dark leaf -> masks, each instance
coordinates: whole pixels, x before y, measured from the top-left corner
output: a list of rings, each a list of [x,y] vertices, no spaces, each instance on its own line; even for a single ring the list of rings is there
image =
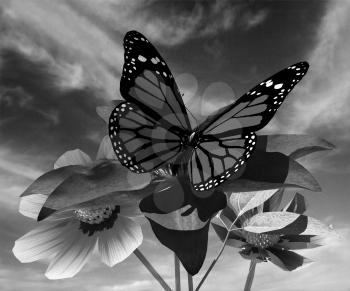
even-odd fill
[[[296,193],[294,197],[288,204],[284,209],[284,211],[292,212],[300,214],[302,214],[306,211],[307,205],[304,196],[298,193]]]
[[[190,275],[194,275],[198,273],[202,266],[206,256],[208,239],[209,223],[210,222],[206,223],[204,227],[196,230],[188,231],[184,231],[174,230],[168,229],[153,221],[149,219],[154,233],[159,241],[165,246],[171,250],[175,252],[181,262],[186,270]]]
[[[263,212],[271,212],[279,210],[282,200],[284,192],[284,189],[280,189],[266,201],[264,203],[263,208]]]
[[[290,187],[295,188],[302,188],[314,191],[320,191],[321,189],[319,185],[312,175],[301,165],[288,157],[280,153],[271,153],[256,151],[248,161],[245,170],[240,178],[236,179],[230,179],[223,183],[219,188],[225,192],[241,192],[258,191],[270,189],[286,188]]]
[[[258,136],[256,149],[261,151],[274,152],[280,152],[286,155],[289,155],[292,159],[296,159],[314,152],[326,150],[330,150],[336,148],[332,144],[323,139],[306,135],[300,135],[288,134],[286,135],[262,135]]]

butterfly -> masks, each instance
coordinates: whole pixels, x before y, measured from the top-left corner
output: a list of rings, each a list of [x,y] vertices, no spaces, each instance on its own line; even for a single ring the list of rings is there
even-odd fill
[[[189,178],[194,190],[199,192],[208,190],[218,186],[226,180],[237,176],[254,150],[256,143],[256,137],[255,132],[263,128],[272,118],[288,94],[307,72],[309,66],[307,62],[300,62],[282,70],[259,84],[245,94],[235,102],[219,110],[210,116],[196,128],[192,129],[187,111],[174,78],[163,58],[145,36],[136,31],[129,31],[124,38],[124,64],[120,84],[120,92],[125,101],[121,103],[112,111],[109,121],[109,134],[113,148],[120,162],[132,171],[138,173],[151,172],[166,165],[180,160],[185,161]]]

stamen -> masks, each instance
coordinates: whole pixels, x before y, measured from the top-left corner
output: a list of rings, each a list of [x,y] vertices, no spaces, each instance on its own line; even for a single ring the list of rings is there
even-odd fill
[[[263,248],[261,249],[267,248],[274,245],[275,244],[279,241],[280,237],[279,235],[259,233],[254,233],[248,232],[247,235],[246,239],[248,243],[253,245],[259,248]]]

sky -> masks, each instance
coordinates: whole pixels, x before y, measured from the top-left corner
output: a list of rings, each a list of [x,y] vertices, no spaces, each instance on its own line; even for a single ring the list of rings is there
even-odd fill
[[[119,84],[123,62],[123,35],[132,28],[140,31],[157,47],[173,73],[188,107],[199,118],[233,101],[260,82],[283,68],[300,61],[309,61],[310,71],[289,96],[263,133],[295,133],[319,136],[336,145],[336,149],[328,153],[315,154],[302,162],[313,174],[324,190],[320,193],[302,192],[309,202],[308,214],[334,227],[342,238],[323,247],[301,253],[315,261],[312,265],[299,271],[287,273],[270,264],[258,264],[253,286],[262,290],[350,291],[350,247],[349,177],[350,171],[350,35],[350,1],[288,0],[187,1],[117,0],[63,0],[59,1],[39,0],[0,0],[0,259],[0,289],[4,291],[27,290],[72,290],[78,288],[83,291],[162,290],[133,255],[114,268],[105,267],[96,255],[78,275],[71,279],[51,281],[44,276],[47,262],[22,264],[16,260],[11,251],[15,240],[33,228],[36,223],[18,213],[18,197],[36,178],[53,167],[54,162],[64,151],[79,148],[93,156],[101,139],[107,132],[107,127],[95,112],[96,106],[107,104],[111,99],[120,99]],[[228,248],[201,290],[242,290],[250,263],[242,259],[234,249]],[[157,242],[147,223],[143,223],[144,239],[141,249],[169,284],[173,285],[173,258],[171,253]],[[221,245],[211,229],[206,263],[194,281],[198,282]],[[186,280],[185,273],[182,273],[184,289]]]

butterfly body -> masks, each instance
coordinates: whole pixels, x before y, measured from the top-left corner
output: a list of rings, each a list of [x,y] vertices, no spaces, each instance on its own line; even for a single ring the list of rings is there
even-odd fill
[[[195,191],[202,192],[216,187],[228,179],[238,177],[255,148],[256,140],[255,132],[263,127],[270,121],[286,96],[305,74],[309,65],[305,62],[300,62],[281,71],[257,85],[235,102],[217,111],[194,129],[191,126],[187,111],[176,83],[169,69],[161,56],[149,41],[141,34],[135,31],[127,32],[124,39],[125,61],[120,86],[121,93],[126,101],[117,106],[111,114],[109,125],[109,132],[113,147],[117,156],[122,164],[137,173],[150,172],[172,163],[178,168],[184,169]]]

